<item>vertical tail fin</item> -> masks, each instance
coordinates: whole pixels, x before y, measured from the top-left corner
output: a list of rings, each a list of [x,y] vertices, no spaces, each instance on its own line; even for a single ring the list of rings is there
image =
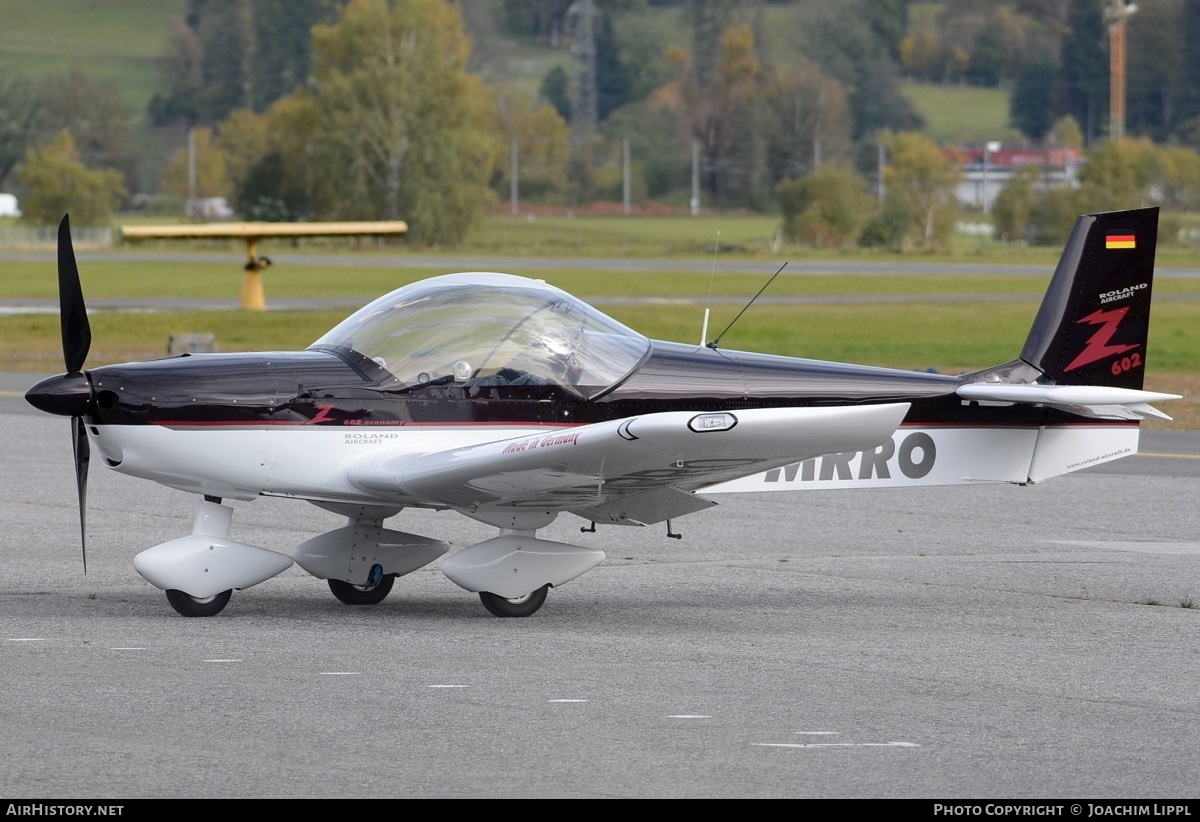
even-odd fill
[[[1050,382],[1062,385],[1109,386],[1141,390],[1144,379],[1158,221],[1158,207],[1085,215],[1078,217],[1019,358],[1042,373]]]

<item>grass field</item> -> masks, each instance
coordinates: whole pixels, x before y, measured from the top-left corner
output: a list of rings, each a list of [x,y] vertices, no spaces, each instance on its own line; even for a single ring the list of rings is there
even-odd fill
[[[148,102],[159,86],[158,60],[162,55],[170,25],[182,18],[185,3],[181,0],[122,0],[118,2],[95,0],[0,0],[0,70],[28,76],[38,76],[79,70],[91,77],[115,83],[138,120],[144,118]]]
[[[980,88],[964,85],[947,85],[907,82],[903,86],[903,90],[926,120],[925,134],[937,143],[945,145],[979,145],[991,141],[999,141],[1010,146],[1023,145],[1026,141],[1019,131],[1009,124],[1009,90],[995,88]]]

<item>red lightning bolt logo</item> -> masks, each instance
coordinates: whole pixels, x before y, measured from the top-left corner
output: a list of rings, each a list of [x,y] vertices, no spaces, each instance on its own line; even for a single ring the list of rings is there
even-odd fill
[[[320,412],[305,423],[307,425],[314,424],[318,424],[331,421],[330,412],[334,406],[330,404],[320,404],[313,406]]]
[[[1068,372],[1097,361],[1111,355],[1117,355],[1138,347],[1140,345],[1109,345],[1110,340],[1116,332],[1121,321],[1129,310],[1128,306],[1112,311],[1097,311],[1079,320],[1078,322],[1102,326],[1089,339],[1086,346],[1079,354],[1063,371]]]

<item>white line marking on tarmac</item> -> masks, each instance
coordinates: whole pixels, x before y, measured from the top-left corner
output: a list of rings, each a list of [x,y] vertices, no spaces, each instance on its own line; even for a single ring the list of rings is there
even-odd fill
[[[212,663],[237,663],[243,661],[240,659],[205,659],[207,660],[202,660],[203,662]]]
[[[917,743],[903,742],[885,742],[883,743],[750,743],[756,746],[794,748],[818,748],[841,747],[921,747]]]
[[[440,684],[427,685],[427,687],[434,688],[469,688],[469,685]]]
[[[551,699],[547,701],[554,703],[585,703],[589,701],[585,699],[567,699]]]
[[[19,642],[35,642],[48,641],[47,639],[43,638],[9,638],[8,641]]]
[[[687,719],[699,719],[712,718],[711,715],[669,715],[668,718]]]
[[[147,650],[143,647],[113,647],[108,650],[117,651],[138,651]]]
[[[1200,543],[1192,542],[1143,542],[1056,540],[1043,540],[1051,544],[1066,545],[1150,554],[1200,554]]]

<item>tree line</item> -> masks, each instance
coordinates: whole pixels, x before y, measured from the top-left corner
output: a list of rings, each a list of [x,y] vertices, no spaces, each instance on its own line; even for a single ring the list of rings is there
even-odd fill
[[[1141,139],[1110,148],[1107,143],[1107,0],[962,0],[917,4],[901,0],[779,0],[501,0],[496,25],[502,33],[560,47],[566,59],[545,74],[536,92],[486,82],[477,71],[467,20],[485,6],[429,0],[189,0],[161,58],[161,87],[148,108],[153,123],[193,133],[192,149],[177,149],[153,184],[176,197],[226,197],[246,219],[406,219],[414,242],[457,243],[490,205],[509,194],[517,176],[522,201],[565,204],[620,198],[627,184],[636,199],[680,200],[698,184],[706,206],[783,210],[787,233],[808,242],[936,246],[953,220],[951,154],[919,136],[924,123],[899,88],[900,72],[929,81],[1006,85],[1013,89],[1011,118],[1034,143],[1073,142],[1089,151],[1089,165],[1109,149],[1149,156],[1133,206],[1149,199],[1185,206],[1194,199],[1189,146],[1200,143],[1200,54],[1182,48],[1190,32],[1200,34],[1200,4],[1144,0],[1128,22],[1129,66],[1127,133]],[[27,219],[54,222],[68,207],[78,221],[100,221],[147,187],[129,140],[131,113],[105,84],[76,75],[36,81],[0,76],[0,187],[15,174]],[[1033,180],[1011,226],[1000,202],[994,217],[1005,238],[1037,240],[1055,199]],[[663,48],[645,23],[657,7],[673,7],[689,36]],[[797,22],[796,58],[783,60],[767,20],[782,9]],[[812,208],[854,213],[856,226]],[[1084,175],[1079,200],[1096,195]],[[878,157],[888,158],[882,181]]]

